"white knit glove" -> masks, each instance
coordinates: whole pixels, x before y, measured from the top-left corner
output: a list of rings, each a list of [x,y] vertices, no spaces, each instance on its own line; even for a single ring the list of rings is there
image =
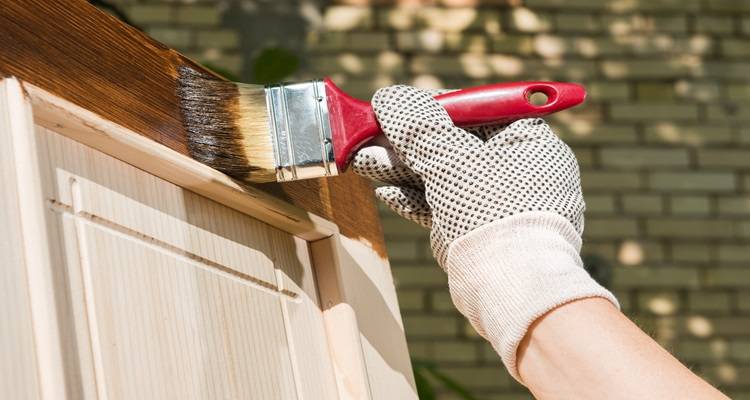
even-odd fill
[[[579,170],[573,151],[556,136],[541,118],[520,120],[505,127],[485,128],[471,132],[454,126],[446,111],[426,92],[407,86],[394,86],[378,90],[371,103],[389,143],[364,148],[355,155],[352,166],[356,173],[389,184],[376,189],[376,195],[400,215],[431,229],[431,244],[435,257],[448,274],[450,291],[455,305],[470,321],[478,333],[490,341],[512,375],[519,380],[516,367],[516,350],[531,323],[545,313],[562,304],[585,297],[603,297],[618,305],[613,295],[594,281],[583,268],[579,254],[585,206],[581,192]]]

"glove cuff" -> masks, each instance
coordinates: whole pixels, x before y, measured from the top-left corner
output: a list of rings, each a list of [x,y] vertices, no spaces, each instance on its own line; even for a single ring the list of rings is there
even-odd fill
[[[581,238],[571,223],[565,218],[553,212],[526,212],[502,219],[478,228],[454,241],[448,248],[445,267],[448,275],[451,297],[458,310],[467,317],[479,334],[489,341],[500,356],[509,372],[515,379],[522,383],[517,371],[516,358],[517,349],[529,327],[535,320],[556,307],[578,299],[593,297],[603,297],[619,308],[619,304],[613,294],[593,280],[585,270],[580,256]]]

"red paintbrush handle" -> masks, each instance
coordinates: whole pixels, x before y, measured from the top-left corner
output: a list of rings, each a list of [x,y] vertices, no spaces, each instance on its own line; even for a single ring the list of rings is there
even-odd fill
[[[578,105],[584,101],[586,94],[584,87],[575,83],[552,82],[512,82],[487,85],[447,93],[434,97],[446,109],[453,122],[458,126],[467,127],[480,125],[501,124],[524,118],[543,116]],[[381,133],[376,117],[369,102],[353,98],[334,85],[330,79],[326,79],[325,83],[336,163],[339,171],[344,171],[353,153],[366,142]],[[529,102],[529,95],[538,92],[544,93],[548,98],[544,105],[534,105]]]

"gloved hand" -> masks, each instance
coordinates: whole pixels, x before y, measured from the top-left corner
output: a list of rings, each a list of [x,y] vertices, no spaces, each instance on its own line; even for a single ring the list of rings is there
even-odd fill
[[[604,297],[618,305],[613,295],[594,281],[583,268],[579,254],[585,205],[581,194],[579,169],[573,151],[556,136],[542,119],[519,120],[505,127],[484,128],[471,132],[454,126],[446,111],[426,92],[406,86],[394,86],[379,90],[371,102],[389,144],[364,148],[355,155],[352,165],[354,172],[389,184],[376,189],[376,194],[398,214],[431,229],[431,243],[434,255],[448,275],[450,292],[455,305],[471,322],[477,331],[491,342],[513,376],[518,379],[515,362],[516,349],[531,323],[546,312],[564,303],[587,297]]]

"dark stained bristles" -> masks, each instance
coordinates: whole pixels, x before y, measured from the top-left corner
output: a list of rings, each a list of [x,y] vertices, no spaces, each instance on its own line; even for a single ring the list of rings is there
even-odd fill
[[[179,71],[178,90],[183,121],[187,134],[188,150],[193,158],[233,177],[253,182],[267,182],[276,181],[275,162],[268,118],[265,91],[263,86],[237,83],[221,79],[186,66],[182,66]]]

